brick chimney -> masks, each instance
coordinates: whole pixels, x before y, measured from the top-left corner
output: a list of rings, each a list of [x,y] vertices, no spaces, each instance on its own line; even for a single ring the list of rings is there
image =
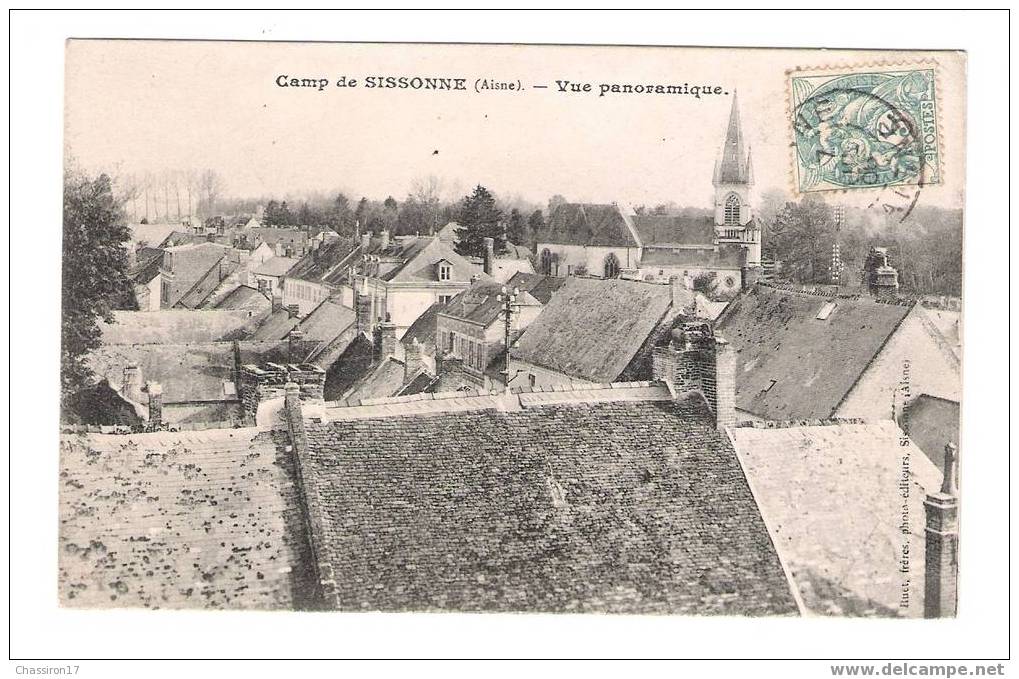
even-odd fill
[[[274,293],[271,298],[271,311],[274,313],[282,309],[283,307],[283,300],[282,295],[278,295]]]
[[[677,396],[693,390],[702,395],[715,417],[716,428],[720,431],[736,423],[735,393],[736,353],[724,338],[714,335],[709,325],[702,322],[684,323],[683,328],[672,330],[670,344],[653,348],[652,370],[654,379],[666,381]]]
[[[287,364],[265,363],[260,365],[248,364],[241,366],[239,392],[245,416],[249,418],[256,418],[260,403],[285,395],[285,387],[290,383],[297,385],[301,399],[321,400],[324,396],[325,370],[313,364]]]
[[[142,389],[142,372],[140,367],[136,364],[131,364],[124,368],[123,373],[122,395],[129,400],[139,404],[143,402]]]
[[[926,516],[926,530],[924,617],[929,618],[956,617],[957,608],[958,550],[959,535],[958,520],[958,492],[956,484],[957,464],[957,451],[954,444],[948,443],[945,448],[943,483],[938,493],[928,494],[924,503]]]
[[[372,330],[372,311],[373,301],[368,290],[367,280],[363,279],[360,289],[355,290],[355,311],[357,331],[360,333],[366,333],[371,334]]]
[[[162,388],[160,384],[155,382],[149,382],[146,387],[148,395],[149,426],[152,428],[159,428],[163,423],[163,405]]]
[[[418,342],[417,338],[413,338],[412,342],[404,346],[405,350],[405,361],[404,384],[409,383],[424,368],[423,355],[423,346]]]
[[[366,254],[370,247],[370,243],[372,235],[371,231],[367,231],[361,234],[360,248],[361,246],[364,255]]]
[[[380,250],[385,250],[388,246],[390,242],[390,232],[387,228],[383,228],[380,233]]]
[[[389,357],[396,356],[397,348],[396,326],[392,321],[390,316],[387,312],[385,320],[379,326],[381,341],[380,359],[383,360]]]
[[[872,247],[866,258],[864,268],[864,282],[869,292],[874,298],[882,300],[895,300],[898,295],[899,283],[897,270],[888,263],[887,249],[883,247]]]
[[[294,319],[298,318],[300,312],[300,308],[299,304],[289,304],[287,306],[288,314],[289,318]]]
[[[486,237],[483,240],[484,245],[483,266],[483,270],[485,274],[492,275],[494,268],[494,261],[495,257],[494,248],[494,238]]]

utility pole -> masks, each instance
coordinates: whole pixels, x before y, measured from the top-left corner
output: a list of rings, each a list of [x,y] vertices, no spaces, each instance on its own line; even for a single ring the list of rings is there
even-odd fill
[[[506,394],[510,392],[510,357],[512,326],[512,316],[515,309],[521,306],[516,300],[520,293],[519,288],[514,288],[510,291],[503,285],[501,292],[497,297],[497,301],[501,302],[504,322],[504,331],[505,335],[504,348],[504,369],[503,374]]]
[[[844,205],[838,205],[834,207],[834,239],[831,264],[830,267],[830,282],[836,285],[840,284],[844,266],[841,258],[840,245],[839,241],[841,228],[844,220],[845,210]]]

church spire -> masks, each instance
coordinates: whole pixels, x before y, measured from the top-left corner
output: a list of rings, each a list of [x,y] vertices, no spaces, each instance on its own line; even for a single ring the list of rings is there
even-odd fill
[[[714,184],[751,184],[750,155],[744,152],[744,145],[740,119],[737,94],[734,90],[730,116],[726,136],[716,168],[714,180]]]

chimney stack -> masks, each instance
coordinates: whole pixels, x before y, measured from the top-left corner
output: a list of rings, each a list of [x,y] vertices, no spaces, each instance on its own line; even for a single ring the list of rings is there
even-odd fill
[[[736,353],[724,338],[713,335],[709,324],[701,322],[690,322],[684,324],[682,329],[673,329],[670,344],[653,348],[652,370],[654,379],[664,380],[678,396],[692,390],[700,393],[706,401],[714,416],[717,430],[722,431],[736,423],[735,392]]]
[[[418,342],[417,338],[414,338],[410,344],[405,345],[405,361],[404,384],[407,384],[415,378],[421,371],[424,367],[423,358],[423,346]]]
[[[390,233],[388,228],[383,228],[380,233],[380,250],[384,250],[388,247],[390,240]]]
[[[491,276],[493,274],[495,253],[494,252],[494,238],[488,237],[483,238],[484,250],[483,269],[484,273]]]
[[[898,295],[899,283],[897,270],[888,263],[887,249],[883,247],[872,247],[865,261],[864,272],[865,283],[870,293],[875,299],[891,301],[896,299]]]
[[[271,311],[275,313],[283,308],[283,302],[282,295],[278,295],[273,293],[271,297]]]
[[[148,400],[149,422],[149,427],[154,429],[162,427],[163,422],[163,409],[162,388],[160,384],[155,382],[150,382],[147,384]]]
[[[371,231],[367,231],[361,234],[361,238],[360,247],[362,248],[363,254],[367,254],[370,247],[370,243],[372,235]]]
[[[288,314],[289,318],[294,319],[298,318],[300,312],[300,308],[299,304],[289,304],[287,306]]]
[[[392,321],[390,315],[387,313],[384,321],[379,326],[381,341],[381,345],[380,360],[384,360],[389,357],[395,357],[397,352],[397,347],[396,326]]]
[[[939,493],[928,494],[924,503],[926,516],[926,529],[924,617],[929,618],[956,617],[957,608],[958,550],[959,535],[958,520],[958,492],[956,484],[957,462],[957,450],[954,444],[948,443],[945,447],[943,482]]]
[[[131,364],[124,368],[123,373],[122,395],[129,400],[135,403],[142,403],[142,373],[140,367],[136,364]]]
[[[371,333],[372,309],[372,299],[369,292],[366,279],[362,279],[362,286],[354,292],[355,298],[355,314],[357,330],[360,333]]]

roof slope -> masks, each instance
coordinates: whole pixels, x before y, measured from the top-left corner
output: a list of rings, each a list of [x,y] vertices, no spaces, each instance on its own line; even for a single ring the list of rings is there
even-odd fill
[[[556,291],[566,284],[566,277],[548,276],[534,273],[518,272],[506,283],[507,288],[517,288],[527,292],[542,304],[547,304]]]
[[[439,310],[441,314],[479,324],[487,328],[495,321],[504,317],[502,312],[503,304],[499,300],[503,288],[509,288],[495,280],[480,281],[457,295],[447,303],[445,307]],[[539,302],[523,289],[515,300],[515,304],[522,306],[540,306]]]
[[[550,217],[546,229],[535,236],[537,243],[548,243],[619,247],[639,247],[630,217],[624,214],[616,204],[596,204],[564,203],[556,208]]]
[[[303,339],[307,341],[330,342],[356,322],[355,311],[341,304],[338,300],[326,299],[313,309],[305,318],[301,320],[297,327],[303,334]]]
[[[645,248],[641,258],[641,267],[688,267],[692,269],[724,269],[739,270],[743,263],[743,251],[738,245],[724,244],[716,248],[712,246],[701,249],[654,247]]]
[[[435,355],[435,342],[437,330],[437,321],[438,313],[445,307],[445,303],[437,302],[426,309],[411,325],[405,332],[401,339],[402,344],[410,344],[415,338],[424,348],[424,352],[429,355]]]
[[[172,254],[172,278],[169,299],[164,306],[171,307],[177,304],[186,295],[192,292],[191,297],[196,297],[198,293],[192,293],[193,288],[204,281],[220,278],[218,274],[210,275],[211,271],[222,263],[227,265],[223,258],[231,248],[217,244],[205,242],[206,243],[194,244],[163,248]],[[197,306],[201,300],[191,299],[189,306]]]
[[[796,613],[788,583],[728,439],[715,431],[704,409],[695,402],[623,401],[554,403],[507,412],[461,409],[451,413],[306,423],[309,451],[301,457],[302,473],[311,490],[320,571],[329,573],[337,589],[331,606],[342,609],[502,611],[546,611],[760,615]],[[474,397],[484,404],[492,397]]]
[[[241,285],[234,289],[215,305],[215,309],[251,311],[262,313],[268,313],[271,309],[271,302],[262,292],[249,286]]]
[[[253,324],[261,319],[257,314],[253,316],[247,309],[216,309],[206,310],[163,309],[156,311],[114,311],[115,322],[111,324],[100,323],[103,344],[155,344],[168,343],[183,344],[191,342],[207,342],[238,338],[248,332]]]
[[[441,260],[449,262],[451,266],[450,281],[463,283],[471,280],[472,276],[479,275],[482,280],[492,280],[489,276],[483,274],[480,267],[473,264],[456,252],[451,244],[436,237],[405,238],[394,256],[399,257],[401,261],[396,267],[382,273],[381,279],[391,282],[433,282],[437,280],[436,264]],[[394,250],[392,245],[387,252]]]
[[[368,373],[364,375],[343,395],[343,399],[348,402],[356,402],[360,400],[389,397],[398,394],[404,386],[405,368],[404,362],[390,356],[376,364]]]
[[[736,401],[739,409],[770,420],[829,418],[912,307],[877,302],[869,298],[817,296],[759,285],[732,301],[719,318],[716,332],[725,338],[737,352]],[[825,321],[817,318],[823,306],[830,301],[836,305]]]
[[[324,242],[318,249],[308,253],[298,260],[287,273],[287,277],[321,284],[326,275],[338,268],[340,276],[346,272],[346,263],[355,261],[354,250],[359,251],[350,240],[345,238],[339,240]]]
[[[923,617],[924,544],[924,494],[938,491],[942,475],[918,448],[900,446],[901,432],[892,421],[875,423],[779,428],[738,428],[730,430],[764,516],[810,612],[821,615],[903,615]],[[903,580],[911,581],[908,608],[899,608]],[[908,573],[901,572],[904,545],[908,545]],[[905,535],[900,528],[905,518],[909,528]]]
[[[101,346],[89,355],[89,365],[98,377],[107,379],[114,389],[120,390],[123,384],[123,372],[126,367],[136,364],[141,370],[143,383],[152,381],[162,384],[164,403],[236,401],[236,395],[228,395],[226,384],[234,381],[235,360],[232,342],[211,343],[110,345]]]
[[[288,335],[290,331],[300,323],[301,319],[291,316],[288,310],[284,308],[275,310],[269,315],[265,319],[254,331],[249,338],[255,340],[282,340]]]
[[[268,259],[263,262],[254,269],[253,274],[258,275],[271,276],[278,277],[284,275],[299,261],[295,258],[275,256]]]
[[[515,358],[574,377],[594,382],[613,382],[620,376],[671,308],[671,291],[669,286],[635,281],[569,278],[565,286],[557,292],[520,338],[513,352]]]
[[[73,606],[132,606],[154,608],[286,608],[307,606],[314,585],[291,457],[283,450],[289,441],[283,433],[252,428],[173,433],[166,432],[132,435],[79,435],[62,437],[60,460],[59,592],[62,603]]]
[[[703,245],[709,247],[713,245],[715,236],[714,217],[710,214],[698,216],[680,216],[644,214],[634,216],[634,224],[643,245]]]

